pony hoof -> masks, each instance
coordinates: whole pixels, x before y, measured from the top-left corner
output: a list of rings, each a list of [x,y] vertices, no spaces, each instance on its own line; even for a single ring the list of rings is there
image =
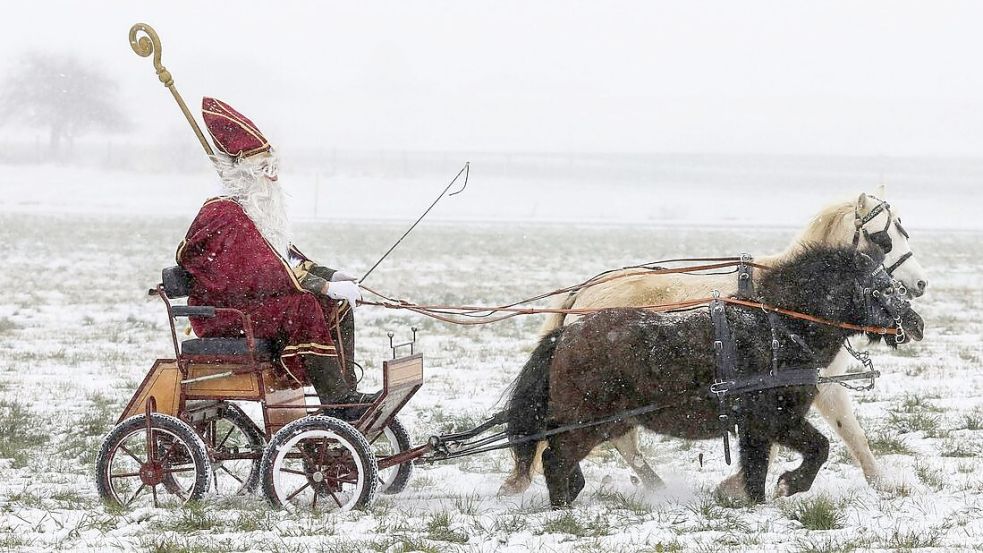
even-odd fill
[[[714,492],[717,496],[726,499],[736,501],[748,501],[749,497],[746,491],[743,479],[740,475],[732,475],[721,482],[716,488]]]
[[[751,500],[743,485],[734,485],[734,483],[729,481],[725,481],[718,485],[714,492],[717,497],[724,500],[735,502],[746,502]]]
[[[509,496],[521,494],[531,485],[531,480],[523,479],[507,479],[500,487],[497,493],[498,496]]]
[[[787,482],[780,480],[776,486],[774,494],[774,498],[787,497],[792,495],[790,488]]]

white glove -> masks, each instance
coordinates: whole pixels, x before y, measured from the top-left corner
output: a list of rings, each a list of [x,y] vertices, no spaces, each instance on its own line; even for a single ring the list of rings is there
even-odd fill
[[[329,282],[350,281],[356,281],[357,277],[351,275],[343,271],[340,270],[333,273]]]
[[[361,293],[357,283],[346,280],[328,283],[326,293],[329,298],[337,300],[347,300],[350,305],[354,308],[357,301],[362,299]]]

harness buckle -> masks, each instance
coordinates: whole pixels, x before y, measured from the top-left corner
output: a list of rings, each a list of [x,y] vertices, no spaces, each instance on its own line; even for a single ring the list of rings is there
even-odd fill
[[[725,394],[729,391],[730,382],[718,381],[711,384],[710,388],[710,392],[718,396],[721,396]],[[721,413],[721,418],[725,418],[727,416]]]
[[[723,345],[722,341],[718,340],[714,340],[714,348],[717,353],[721,353],[723,349]]]

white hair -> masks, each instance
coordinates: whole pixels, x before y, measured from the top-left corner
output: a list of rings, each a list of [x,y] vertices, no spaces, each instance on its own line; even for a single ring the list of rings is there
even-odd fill
[[[275,176],[277,157],[274,151],[243,158],[235,158],[217,152],[211,159],[219,175],[225,194],[235,199],[241,206],[263,236],[281,256],[287,259],[290,240],[289,226],[286,211],[286,202],[282,188],[278,182],[271,179],[271,174]]]

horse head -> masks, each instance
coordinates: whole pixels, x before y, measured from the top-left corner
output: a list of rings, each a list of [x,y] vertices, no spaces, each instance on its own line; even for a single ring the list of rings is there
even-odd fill
[[[883,199],[887,189],[882,185],[877,189],[877,195],[861,193],[856,202],[853,213],[852,243],[859,248],[877,248],[884,256],[883,265],[889,275],[900,281],[906,290],[908,297],[918,297],[924,294],[928,283],[926,272],[910,248],[908,234],[902,225],[899,211]]]
[[[924,328],[924,321],[912,308],[908,298],[909,294],[904,288],[904,284],[892,277],[884,267],[883,254],[878,250],[870,250],[871,255],[857,250],[857,264],[860,276],[856,280],[856,291],[859,300],[865,308],[865,324],[877,326],[898,328],[899,334],[887,339],[888,344],[895,347],[909,336],[918,342],[923,338]],[[868,332],[868,337],[873,341],[880,339],[881,335]]]
[[[900,335],[888,341],[890,345],[896,345],[908,337],[919,340],[923,337],[924,322],[912,308],[904,285],[887,273],[884,254],[879,248],[859,250],[850,246],[832,246],[825,244],[805,245],[798,254],[773,267],[763,278],[758,290],[764,302],[785,308],[822,317],[828,320],[856,325],[900,328]],[[873,341],[880,338],[880,334],[867,334]]]

